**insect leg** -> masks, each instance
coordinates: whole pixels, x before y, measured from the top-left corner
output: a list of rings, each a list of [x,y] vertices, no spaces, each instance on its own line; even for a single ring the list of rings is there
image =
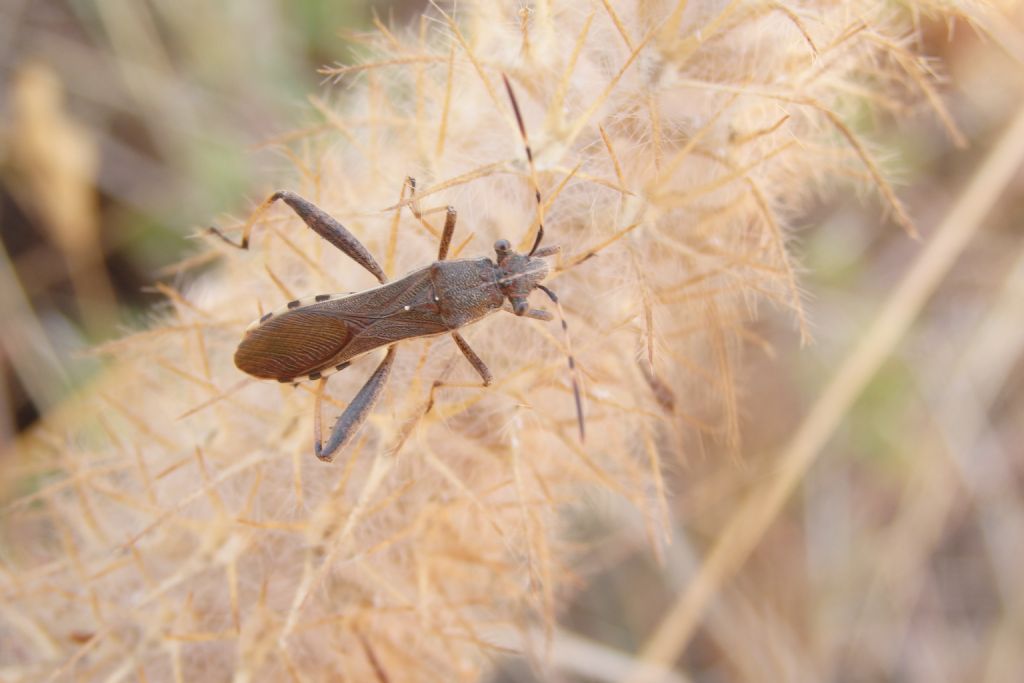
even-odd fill
[[[519,105],[511,85],[506,75],[502,73],[502,78],[511,102],[529,165],[531,180],[534,189],[537,207],[538,232],[528,256],[534,256],[541,244],[544,234],[544,215],[538,178],[533,155]]]
[[[410,196],[410,201],[409,206],[410,210],[416,218],[422,220],[422,213],[420,209],[419,203],[416,197],[416,182],[415,178],[411,176],[407,176],[405,180],[405,185],[409,188]]]
[[[438,261],[442,261],[446,259],[448,251],[452,238],[456,223],[457,213],[454,207],[448,205],[446,214],[446,218],[439,248],[438,257]]]
[[[383,360],[336,422],[326,443],[321,442],[321,409],[322,393],[326,378],[322,380],[317,390],[314,420],[314,450],[317,457],[321,460],[329,462],[333,460],[334,454],[349,442],[366,419],[378,399],[389,376],[394,361],[396,346],[391,344]]]
[[[451,332],[452,336],[457,346],[481,378],[483,382],[483,387],[489,386],[493,381],[493,377],[486,365],[458,332]],[[438,390],[447,387],[470,387],[479,385],[471,385],[446,382],[439,379],[434,381],[431,387],[423,415],[428,414],[432,409],[435,402],[435,395]]]
[[[560,253],[561,249],[561,245],[552,245],[537,249],[533,252],[532,256],[539,258],[551,256]]]
[[[322,377],[318,383],[315,395],[314,418],[314,451],[319,459],[322,450],[322,400],[328,377]]]
[[[408,207],[416,219],[432,234],[436,234],[435,228],[426,221],[422,212],[416,193],[417,182],[413,176],[406,176],[402,200],[404,201],[404,190],[408,188],[409,194]],[[445,260],[454,229],[455,217],[455,209],[448,205],[444,230],[442,234],[438,260]]]
[[[387,283],[387,277],[365,246],[340,223],[320,208],[296,194],[285,190],[277,192],[271,196],[270,201],[281,199],[314,231],[366,269],[382,283]]]
[[[478,373],[483,381],[484,386],[488,386],[493,382],[493,377],[486,365],[472,349],[461,335],[457,332],[450,333],[456,344],[477,373]]]
[[[554,316],[549,312],[542,309],[536,309],[530,308],[523,316],[537,320],[549,322],[553,320]],[[503,311],[511,314],[515,314],[512,308],[506,303],[502,308]]]
[[[578,371],[572,351],[571,341],[566,320],[561,305],[557,296],[553,291],[543,285],[538,284],[537,288],[544,292],[555,305],[558,312],[566,342],[566,347],[573,391],[578,421],[580,438],[581,442],[585,440],[585,428]]]
[[[387,283],[387,277],[372,255],[360,241],[339,222],[317,206],[291,191],[281,190],[273,194],[259,206],[244,226],[240,245],[232,241],[215,228],[210,228],[211,232],[233,246],[243,249],[248,249],[250,234],[257,218],[275,201],[282,200],[305,222],[307,226],[370,272],[382,283]]]
[[[208,228],[208,231],[233,247],[244,250],[248,249],[251,232],[257,220],[269,207],[275,200],[275,196],[271,196],[262,202],[250,215],[243,227],[241,241],[237,243],[230,239],[217,228],[212,226]]]

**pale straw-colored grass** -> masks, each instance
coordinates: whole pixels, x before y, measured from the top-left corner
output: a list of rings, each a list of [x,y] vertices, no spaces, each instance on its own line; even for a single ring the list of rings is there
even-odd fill
[[[500,313],[466,330],[467,339],[496,375],[486,391],[448,338],[403,343],[388,389],[356,442],[328,466],[312,456],[311,427],[315,388],[246,381],[232,365],[232,351],[249,321],[297,296],[362,289],[373,279],[311,233],[282,205],[219,226],[232,236],[254,227],[253,249],[239,252],[211,238],[177,272],[216,258],[214,272],[160,286],[167,305],[151,327],[100,347],[110,367],[94,384],[53,412],[19,443],[19,458],[3,475],[31,489],[4,507],[0,565],[0,674],[13,680],[279,680],[476,681],[507,653],[524,650],[539,671],[549,662],[603,656],[610,671],[625,672],[634,662],[556,629],[562,603],[584,582],[581,508],[629,510],[630,536],[661,558],[673,531],[668,481],[708,442],[742,453],[743,346],[758,339],[747,328],[764,302],[783,310],[810,337],[789,240],[791,221],[812,198],[854,185],[874,191],[895,221],[912,234],[914,224],[889,179],[888,156],[860,127],[863,110],[905,114],[923,100],[956,141],[963,137],[943,107],[915,37],[917,9],[958,16],[960,5],[807,2],[796,5],[734,2],[542,3],[520,13],[502,3],[460,3],[453,9],[432,8],[411,28],[379,26],[363,37],[360,61],[322,70],[346,87],[310,98],[319,122],[274,141],[295,170],[274,182],[312,199],[348,226],[396,277],[432,260],[446,203],[460,211],[454,249],[462,256],[486,255],[499,236],[528,246],[539,227],[533,179],[500,76],[507,73],[518,95],[536,161],[547,243],[563,246],[548,282],[563,300],[584,390],[588,440],[578,443],[565,341],[557,327]],[[684,599],[681,617],[653,642],[643,659],[671,667],[712,591],[742,561],[813,458],[815,446],[893,339],[882,337],[839,396],[781,464],[782,475],[757,489]],[[377,362],[372,357],[331,378],[326,409],[341,412]],[[401,187],[410,174],[419,181],[417,220]],[[430,387],[439,378],[455,384],[425,413]],[[129,82],[141,94],[160,84],[134,71]],[[129,44],[134,37],[110,11],[103,17]],[[903,317],[920,302],[894,298]]]
[[[710,600],[760,542],[847,412],[891,353],[976,232],[1024,160],[1024,109],[1020,110],[974,174],[970,182],[897,288],[891,293],[871,325],[831,378],[805,419],[779,455],[771,475],[740,504],[710,550],[700,570],[677,599],[640,654],[640,662],[665,665],[675,661],[684,650]],[[925,503],[942,503],[941,486],[932,482]],[[627,681],[654,681],[649,674],[639,672]],[[913,533],[897,533],[900,538],[912,537]],[[951,391],[950,397],[962,397],[961,392]]]

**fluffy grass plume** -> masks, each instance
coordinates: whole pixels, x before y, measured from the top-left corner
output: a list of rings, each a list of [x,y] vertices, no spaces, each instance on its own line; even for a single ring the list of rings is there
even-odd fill
[[[922,101],[958,136],[932,85],[931,67],[917,53],[915,21],[921,11],[952,12],[951,3],[823,2],[559,2],[516,11],[507,3],[459,2],[455,11],[433,8],[412,28],[377,26],[358,61],[323,71],[345,86],[311,99],[316,123],[274,142],[293,160],[295,172],[274,181],[318,203],[359,236],[393,278],[434,259],[445,204],[460,211],[453,249],[461,256],[489,255],[497,237],[528,249],[539,227],[532,177],[501,76],[507,73],[518,96],[534,155],[548,244],[562,245],[548,282],[564,303],[584,392],[588,439],[578,443],[565,338],[557,325],[498,313],[464,332],[497,379],[486,391],[448,337],[404,343],[385,394],[355,443],[328,466],[312,457],[313,383],[296,387],[245,380],[231,356],[248,322],[298,296],[357,290],[375,284],[369,275],[307,229],[280,204],[222,228],[231,236],[253,226],[253,248],[245,253],[208,238],[195,262],[217,260],[213,274],[175,287],[162,285],[169,307],[149,329],[103,347],[110,367],[93,386],[21,441],[18,460],[3,473],[8,487],[0,534],[0,674],[5,680],[476,681],[502,652],[509,632],[551,631],[562,596],[584,577],[567,514],[583,499],[634,511],[656,553],[669,525],[662,470],[679,467],[704,442],[739,450],[739,352],[750,336],[744,328],[762,301],[787,309],[806,336],[795,266],[786,246],[789,221],[816,192],[837,187],[873,189],[894,221],[913,232],[877,151],[857,125],[867,110],[903,114]],[[379,359],[372,356],[330,379],[326,410],[341,412]],[[417,178],[423,221],[414,217],[402,188],[406,175]],[[426,413],[429,390],[438,378],[450,384]]]

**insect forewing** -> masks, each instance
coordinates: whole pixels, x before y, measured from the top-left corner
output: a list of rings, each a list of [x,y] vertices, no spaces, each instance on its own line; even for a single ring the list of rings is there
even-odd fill
[[[272,317],[251,330],[241,342],[235,354],[235,363],[238,368],[255,377],[285,381],[304,377],[328,367],[332,360],[336,359],[364,326],[329,306],[315,305],[288,311]]]

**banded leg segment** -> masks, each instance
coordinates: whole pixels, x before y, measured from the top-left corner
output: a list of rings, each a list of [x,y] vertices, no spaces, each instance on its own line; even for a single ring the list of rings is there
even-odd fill
[[[317,388],[314,421],[314,452],[320,460],[328,462],[332,461],[336,452],[348,444],[365,421],[379,398],[392,368],[397,347],[393,345],[388,348],[386,356],[336,422],[326,443],[322,442],[322,396],[327,378],[322,378]]]
[[[364,245],[339,222],[314,204],[291,191],[281,190],[273,194],[258,207],[244,227],[241,242],[236,243],[228,238],[216,228],[211,227],[210,231],[232,246],[243,249],[248,249],[251,232],[257,218],[275,201],[282,200],[299,216],[308,227],[374,275],[382,284],[388,281],[384,272]]]
[[[516,97],[508,77],[503,72],[502,79],[513,108],[517,125],[521,136],[529,166],[531,181],[533,186],[537,207],[537,215],[538,231],[531,249],[527,255],[532,257],[536,255],[544,237],[544,210],[534,158],[522,114]]]

